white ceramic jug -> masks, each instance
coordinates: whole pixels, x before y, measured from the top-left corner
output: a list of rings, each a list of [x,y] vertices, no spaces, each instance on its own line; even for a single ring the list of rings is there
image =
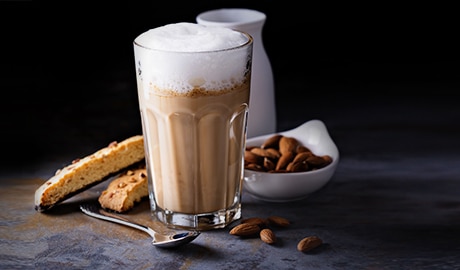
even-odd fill
[[[260,11],[241,8],[223,8],[202,12],[196,18],[197,23],[202,25],[226,27],[246,32],[254,38],[252,66],[251,89],[248,119],[247,136],[248,138],[266,134],[276,132],[276,109],[274,87],[274,79],[271,65],[263,44],[262,35],[262,30],[266,20],[266,15]]]

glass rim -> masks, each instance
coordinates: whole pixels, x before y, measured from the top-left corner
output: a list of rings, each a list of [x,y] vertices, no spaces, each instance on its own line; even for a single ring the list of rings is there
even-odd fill
[[[238,49],[246,47],[252,44],[254,40],[252,36],[248,33],[247,32],[235,29],[232,29],[233,31],[238,32],[242,34],[247,37],[247,40],[243,43],[239,45],[228,48],[222,49],[213,50],[193,51],[184,51],[172,50],[156,49],[148,47],[137,42],[136,41],[137,37],[133,42],[133,45],[150,51],[153,51],[165,53],[184,54],[197,54],[214,53],[228,51],[238,50]]]

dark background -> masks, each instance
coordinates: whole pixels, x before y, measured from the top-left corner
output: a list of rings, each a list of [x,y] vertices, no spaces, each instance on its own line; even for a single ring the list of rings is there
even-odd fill
[[[414,5],[386,2],[361,5],[322,5],[318,2],[278,1],[209,1],[171,1],[161,2],[112,1],[96,5],[77,1],[62,1],[53,4],[34,1],[18,1],[0,2],[1,43],[0,84],[2,92],[0,111],[3,160],[1,167],[7,170],[37,171],[43,163],[63,164],[103,147],[110,142],[141,133],[135,78],[132,42],[137,35],[153,27],[181,21],[194,22],[197,14],[210,9],[225,7],[240,7],[257,9],[265,13],[267,18],[263,34],[265,48],[271,61],[275,79],[278,127],[280,131],[292,128],[308,120],[316,118],[325,121],[343,154],[359,150],[359,145],[347,144],[347,138],[353,135],[354,126],[366,123],[369,129],[388,130],[420,129],[422,138],[429,140],[427,129],[452,134],[459,134],[457,93],[460,85],[457,15],[453,6],[431,3]],[[437,125],[427,128],[423,123],[428,119]]]

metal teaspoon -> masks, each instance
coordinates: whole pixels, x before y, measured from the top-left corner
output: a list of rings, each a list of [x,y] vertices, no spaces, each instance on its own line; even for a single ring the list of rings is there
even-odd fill
[[[149,234],[153,239],[152,244],[157,247],[168,248],[174,247],[189,243],[197,237],[201,233],[197,231],[180,232],[182,233],[163,234],[153,230],[152,228],[131,221],[125,218],[110,212],[106,211],[97,204],[95,203],[87,203],[80,205],[80,209],[86,214],[93,217],[120,224],[141,230]]]

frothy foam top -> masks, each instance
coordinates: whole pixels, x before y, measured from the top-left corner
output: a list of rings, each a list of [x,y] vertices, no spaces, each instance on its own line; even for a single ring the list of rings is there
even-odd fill
[[[196,52],[211,51],[227,49],[239,46],[247,42],[247,37],[238,32],[232,30],[228,28],[216,27],[206,27],[198,24],[190,23],[175,23],[148,30],[136,38],[135,42],[144,47],[158,50],[182,52]]]
[[[183,23],[171,24],[148,30],[137,37],[134,42],[137,74],[139,79],[144,85],[144,91],[153,86],[158,89],[180,93],[186,93],[196,88],[207,90],[217,90],[231,89],[234,85],[244,82],[248,69],[247,61],[249,60],[248,55],[251,51],[246,48],[232,49],[240,46],[248,42],[248,37],[240,32],[221,27],[209,27],[193,23]]]

